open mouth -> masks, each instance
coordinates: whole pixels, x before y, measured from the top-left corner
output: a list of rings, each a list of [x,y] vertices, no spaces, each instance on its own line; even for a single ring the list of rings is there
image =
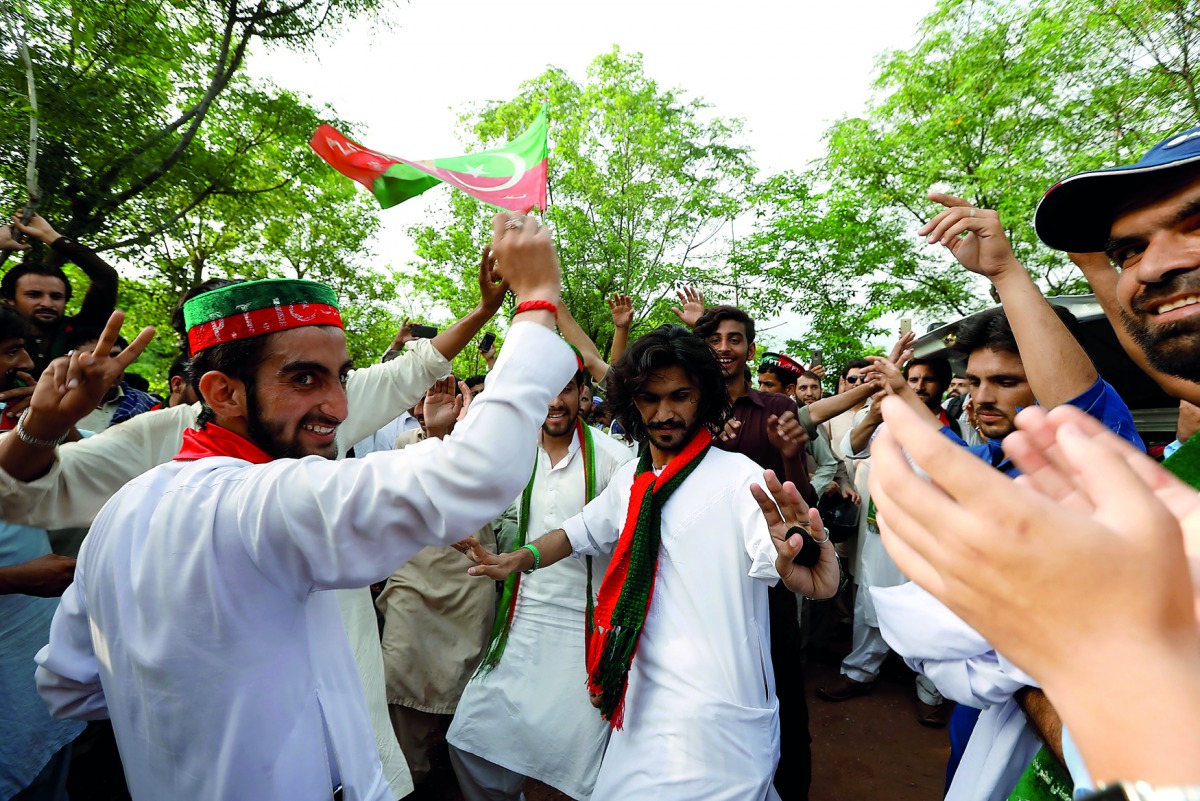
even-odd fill
[[[1200,304],[1200,295],[1191,295],[1168,303],[1160,304],[1155,310],[1155,314],[1161,315],[1182,308],[1198,304]]]
[[[326,426],[314,424],[306,424],[302,426],[304,430],[308,431],[319,437],[327,437],[333,435],[337,428],[333,426]]]

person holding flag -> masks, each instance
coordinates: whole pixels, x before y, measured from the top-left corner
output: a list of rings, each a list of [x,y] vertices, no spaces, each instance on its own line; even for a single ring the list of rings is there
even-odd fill
[[[778,799],[771,782],[779,755],[779,718],[770,651],[767,588],[781,579],[790,590],[812,597],[832,597],[838,586],[838,562],[816,511],[809,509],[792,483],[784,484],[743,455],[710,447],[729,413],[725,379],[708,345],[682,326],[664,326],[638,339],[610,371],[608,399],[624,426],[649,445],[638,460],[622,466],[605,491],[561,527],[513,551],[495,555],[468,541],[473,575],[502,579],[519,571],[538,571],[569,557],[613,553],[597,602],[595,630],[588,647],[588,686],[593,702],[613,730],[592,795],[592,799]]]
[[[604,576],[607,558],[566,561],[530,575],[507,575],[489,646],[479,669],[463,693],[447,736],[451,760],[466,801],[519,800],[524,777],[532,777],[576,799],[589,799],[608,739],[608,727],[594,712],[582,690],[586,679],[585,643],[591,632],[595,585]],[[534,536],[556,528],[606,488],[619,467],[630,459],[632,453],[614,438],[600,435],[579,418],[580,393],[584,383],[583,360],[576,351],[578,371],[550,404],[542,426],[533,474],[515,506],[517,531],[511,540],[503,530],[499,537],[520,549]]]

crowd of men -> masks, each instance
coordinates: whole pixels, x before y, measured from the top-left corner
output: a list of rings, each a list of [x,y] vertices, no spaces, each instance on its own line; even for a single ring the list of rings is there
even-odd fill
[[[616,334],[607,360],[569,314],[549,231],[533,216],[498,214],[479,264],[479,306],[444,331],[416,338],[407,322],[378,364],[353,369],[335,292],[310,280],[208,280],[184,294],[172,322],[181,346],[161,400],[127,370],[156,332],[121,338],[116,270],[33,214],[0,229],[0,251],[33,251],[0,281],[0,697],[0,799],[394,799],[427,795],[433,776],[452,776],[466,801],[520,800],[530,778],[575,799],[808,799],[812,762],[803,650],[845,626],[851,636],[837,679],[815,689],[821,703],[847,703],[870,692],[893,651],[914,672],[916,722],[948,731],[947,799],[1200,798],[1200,438],[1194,438],[1200,386],[1200,128],[1170,137],[1133,165],[1070,176],[1048,190],[1033,221],[1041,240],[1078,263],[1126,351],[1186,412],[1162,466],[1147,456],[1128,405],[1092,364],[1071,314],[1047,301],[1011,249],[999,214],[946,194],[930,194],[931,220],[918,231],[992,286],[1000,304],[957,327],[952,357],[914,358],[914,334],[904,329],[888,357],[863,354],[828,372],[820,360],[758,350],[753,316],[684,288],[675,323],[633,336],[634,304],[621,294],[608,301]],[[449,364],[477,338],[512,293],[516,306],[502,349],[482,342],[488,372],[459,381]],[[79,266],[91,282],[75,316],[64,261]]]

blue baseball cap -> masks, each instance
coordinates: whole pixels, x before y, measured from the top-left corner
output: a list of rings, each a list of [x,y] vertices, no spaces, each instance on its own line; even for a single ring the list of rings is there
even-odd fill
[[[1130,196],[1149,184],[1163,180],[1164,173],[1200,163],[1200,126],[1174,135],[1159,143],[1135,164],[1079,173],[1063,179],[1046,192],[1035,211],[1034,226],[1038,236],[1048,247],[1069,252],[1097,252],[1105,249],[1117,210]]]

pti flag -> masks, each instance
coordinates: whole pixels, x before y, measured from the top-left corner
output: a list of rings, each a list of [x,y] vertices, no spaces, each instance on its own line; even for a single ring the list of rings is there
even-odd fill
[[[441,182],[450,184],[485,202],[508,210],[525,213],[533,209],[545,210],[546,204],[547,180],[547,109],[544,105],[532,125],[517,138],[503,147],[461,156],[421,161],[411,161],[371,150],[348,140],[329,125],[320,125],[309,143],[313,150],[339,172],[370,189],[383,208],[388,208],[418,195]]]

